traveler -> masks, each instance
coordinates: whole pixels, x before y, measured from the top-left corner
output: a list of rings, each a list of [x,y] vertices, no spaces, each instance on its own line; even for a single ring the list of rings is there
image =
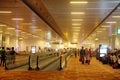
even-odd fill
[[[6,64],[7,64],[11,63],[11,59],[10,52],[10,48],[6,48],[6,54],[5,52],[6,56]]]
[[[91,49],[89,49],[87,55],[87,62],[89,65],[92,57],[92,54]]]
[[[5,64],[5,59],[6,55],[5,54],[6,52],[3,46],[1,50],[0,49],[1,59],[1,64],[0,65],[4,64],[3,65],[4,67]]]
[[[84,62],[85,50],[83,46],[82,49],[80,51],[80,59],[82,63],[83,65],[84,63]]]
[[[15,63],[15,59],[16,51],[15,53],[14,48],[13,46],[11,52],[10,50],[11,60],[13,64]]]

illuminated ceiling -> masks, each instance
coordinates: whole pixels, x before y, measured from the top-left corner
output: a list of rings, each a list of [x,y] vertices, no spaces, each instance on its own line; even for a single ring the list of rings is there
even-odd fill
[[[90,37],[91,38],[94,40],[96,37],[101,38],[101,39],[105,37],[107,40],[110,35],[114,34],[116,33],[112,30],[114,29],[116,29],[112,27],[120,26],[119,24],[120,22],[120,18],[112,17],[115,16],[120,16],[120,7],[119,9],[120,0],[77,0],[73,0],[74,1],[80,1],[78,2],[72,2],[72,0],[6,0],[1,0],[0,5],[0,10],[3,11],[10,11],[13,13],[0,14],[0,22],[1,24],[5,24],[11,27],[22,30],[22,31],[30,33],[42,38],[44,41],[45,37],[45,34],[51,31],[53,40],[57,37],[56,36],[60,38],[61,37],[65,40],[71,42],[81,42],[86,39]],[[21,18],[24,20],[14,20],[11,18]],[[115,21],[117,23],[108,23],[111,21]],[[104,26],[109,26],[109,28],[107,27]],[[36,30],[41,30],[39,31]]]

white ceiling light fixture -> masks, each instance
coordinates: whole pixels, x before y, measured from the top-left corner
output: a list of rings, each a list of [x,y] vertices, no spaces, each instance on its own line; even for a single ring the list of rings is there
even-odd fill
[[[104,25],[100,27],[105,27],[106,28],[111,26],[109,25]]]
[[[17,20],[15,21],[20,20],[21,21],[25,19],[21,18],[12,18],[12,20]]]
[[[107,30],[105,28],[101,28],[100,30]],[[108,27],[109,27],[109,26],[108,25]]]
[[[81,31],[79,29],[77,30],[72,30],[75,31]]]
[[[112,16],[112,18],[120,18],[120,16]]]
[[[99,40],[97,37],[95,40]]]
[[[15,30],[15,28],[6,28],[9,30]]]
[[[6,26],[8,25],[2,24],[0,24],[0,26]]]
[[[73,29],[75,29],[73,28],[78,29],[82,27],[72,27]]]
[[[85,14],[85,12],[71,12],[71,14]]]
[[[89,2],[85,1],[70,1],[71,4],[87,4]]]
[[[80,25],[82,24],[76,23],[71,24],[74,25]]]
[[[83,19],[72,19],[72,21],[83,21]]]
[[[109,21],[105,23],[112,23],[113,24],[118,22],[115,21]]]
[[[7,13],[12,13],[12,11],[0,11],[0,13],[4,14]]]

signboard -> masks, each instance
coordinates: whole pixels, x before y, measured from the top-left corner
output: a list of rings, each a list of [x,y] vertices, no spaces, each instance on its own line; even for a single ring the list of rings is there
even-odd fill
[[[31,46],[31,53],[36,53],[36,46]]]
[[[120,28],[117,28],[117,34],[119,34],[120,36]]]
[[[106,55],[107,53],[107,45],[101,45],[100,48],[100,57],[102,57]]]

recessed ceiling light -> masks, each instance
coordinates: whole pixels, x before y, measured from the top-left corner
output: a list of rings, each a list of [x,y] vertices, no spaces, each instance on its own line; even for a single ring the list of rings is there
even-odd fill
[[[25,20],[22,18],[12,18],[12,20]]]
[[[97,37],[95,40],[99,40]]]
[[[74,4],[87,4],[89,2],[85,1],[72,1],[69,3]]]
[[[0,26],[6,26],[8,25],[2,24],[0,24]]]
[[[71,14],[86,14],[83,12],[71,12]]]
[[[76,23],[71,24],[74,25],[80,25],[82,24]]]
[[[12,13],[12,11],[0,11],[0,13]]]
[[[15,30],[15,28],[6,28],[10,30]]]
[[[112,18],[120,18],[120,16],[112,16]]]
[[[111,27],[108,25],[102,25],[104,26],[100,26],[103,27]]]
[[[81,31],[79,30],[72,30],[75,31]]]
[[[108,23],[118,23],[114,21],[108,21],[110,22],[105,22]]]
[[[81,28],[79,27],[71,27],[74,28]]]
[[[101,28],[100,30],[107,30],[105,28]]]
[[[83,19],[72,19],[72,21],[83,21]]]

